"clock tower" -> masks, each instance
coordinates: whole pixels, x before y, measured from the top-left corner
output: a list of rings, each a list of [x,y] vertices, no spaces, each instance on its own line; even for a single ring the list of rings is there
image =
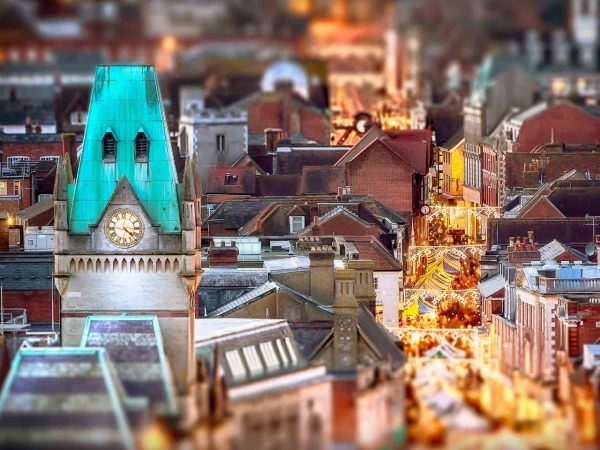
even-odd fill
[[[86,128],[76,177],[71,173],[67,155],[59,162],[55,186],[55,283],[61,295],[61,338],[63,346],[79,346],[87,316],[99,315],[151,315],[158,317],[165,351],[180,395],[186,396],[195,382],[194,324],[196,291],[200,278],[200,237],[199,180],[195,159],[187,158],[182,181],[178,179],[171,148],[155,70],[150,66],[99,66],[96,72]]]

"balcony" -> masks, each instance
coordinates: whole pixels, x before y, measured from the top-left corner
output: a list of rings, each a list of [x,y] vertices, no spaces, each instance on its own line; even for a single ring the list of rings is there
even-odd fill
[[[546,293],[583,293],[600,292],[600,278],[549,278],[541,276],[538,276],[538,287],[541,292]]]

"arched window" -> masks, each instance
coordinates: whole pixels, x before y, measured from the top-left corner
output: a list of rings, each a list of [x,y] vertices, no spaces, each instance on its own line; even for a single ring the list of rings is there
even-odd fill
[[[112,132],[105,132],[102,142],[102,148],[103,154],[102,152],[103,161],[108,162],[114,162],[116,159],[116,148],[117,142]]]
[[[149,152],[149,140],[144,132],[140,131],[136,136],[135,141],[135,157],[136,161],[147,161]]]

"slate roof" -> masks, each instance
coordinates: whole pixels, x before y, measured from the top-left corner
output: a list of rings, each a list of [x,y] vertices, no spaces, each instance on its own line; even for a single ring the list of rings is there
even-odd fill
[[[225,288],[238,287],[256,287],[265,283],[268,281],[268,272],[264,269],[258,269],[246,268],[242,269],[236,268],[207,268],[203,270],[200,287],[221,287]]]
[[[89,316],[86,321],[81,342],[81,347],[101,347],[105,349],[113,364],[128,397],[142,397],[149,400],[150,406],[154,413],[162,415],[174,415],[176,411],[175,391],[168,362],[164,352],[160,328],[157,316]]]
[[[484,299],[490,297],[499,291],[505,288],[505,283],[504,279],[501,274],[496,274],[478,284],[477,288]]]
[[[122,388],[114,373],[114,369],[104,349],[90,348],[32,348],[21,350],[17,355],[0,396],[0,448],[11,448],[39,450],[44,449],[134,449],[134,441],[123,403],[124,397]]]
[[[270,175],[268,176],[262,176],[256,179],[256,196],[294,196],[302,194],[302,176],[296,175]]]
[[[276,283],[269,281],[261,285],[256,287],[252,290],[242,295],[236,299],[212,311],[208,315],[208,317],[219,317],[223,316],[252,303],[257,300],[267,295],[276,291],[278,287]]]
[[[548,197],[552,204],[566,217],[585,217],[586,215],[595,216],[600,216],[600,203],[598,199],[600,196],[600,188],[594,188],[591,187],[583,189],[555,189]]]
[[[206,176],[206,185],[205,194],[215,193],[230,194],[241,194],[254,195],[256,187],[256,169],[249,167],[240,168],[236,167],[212,167],[208,169]],[[227,175],[236,178],[235,182],[227,181]]]
[[[263,198],[259,199],[233,200],[221,203],[211,214],[206,220],[207,221],[223,220],[226,229],[238,229],[244,225],[257,214],[262,210],[275,201],[274,199]]]
[[[305,167],[333,166],[339,159],[349,151],[350,147],[340,147],[342,148],[328,147],[323,148],[315,147],[311,147],[303,148],[298,146],[288,151],[282,151],[280,147],[276,153],[277,173],[293,175],[301,174]]]
[[[564,253],[568,252],[573,254],[578,257],[582,261],[587,261],[588,259],[586,255],[579,251],[569,246],[565,245],[555,239],[547,244],[539,248],[540,256],[540,261],[545,264],[546,262],[556,258]]]
[[[41,125],[56,125],[56,120],[54,114],[54,104],[52,100],[40,99],[31,99],[26,101],[18,100],[14,101],[4,100],[0,102],[0,124],[7,125],[25,125],[26,120],[29,116],[33,127],[37,122]]]
[[[394,369],[398,368],[404,363],[405,359],[403,352],[399,348],[395,339],[382,325],[378,323],[366,306],[358,305],[358,327],[360,334],[366,341],[378,358],[382,360],[390,360]],[[315,344],[319,337],[326,339],[331,339],[331,333],[326,333],[323,327],[311,327],[310,324],[304,327],[300,326],[296,328],[303,330],[298,332],[303,348],[303,354],[311,354],[318,347],[324,344],[324,340],[321,340],[318,344]],[[316,299],[291,288],[280,282],[274,283],[279,290],[284,292],[294,299],[304,304],[308,307],[316,309],[333,317],[333,307],[323,305]],[[258,298],[251,296],[245,302],[245,304],[251,303]],[[235,308],[243,306],[241,301]],[[311,337],[309,333],[317,333]],[[222,312],[221,316],[228,312]],[[212,318],[219,315],[215,314]]]
[[[346,185],[345,171],[343,167],[323,166],[304,166],[302,170],[302,194],[337,194],[338,188]]]
[[[42,290],[49,291],[53,284],[51,276],[54,269],[54,257],[52,253],[32,253],[22,252],[20,253],[0,253],[0,281],[5,291],[21,291]]]
[[[290,324],[294,337],[303,356],[308,359],[313,355],[315,351],[326,338],[332,333],[333,321],[331,320],[317,320],[319,321],[305,322],[294,322]]]
[[[405,363],[405,355],[399,347],[396,339],[383,325],[378,322],[369,310],[364,304],[360,304],[358,308],[358,327],[363,337],[367,340],[374,350],[382,360],[389,359],[394,369],[400,368]]]
[[[218,347],[221,365],[224,371],[227,386],[237,386],[297,371],[305,368],[309,365],[298,349],[291,330],[285,320],[245,319],[217,318],[219,319],[198,319],[196,327],[196,348],[198,356],[204,358],[209,368],[210,374],[214,359],[214,353]]]

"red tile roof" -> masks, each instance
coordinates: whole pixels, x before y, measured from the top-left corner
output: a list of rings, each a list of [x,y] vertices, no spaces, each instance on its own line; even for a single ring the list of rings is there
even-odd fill
[[[600,135],[600,118],[592,115],[570,102],[560,102],[524,122],[519,133],[514,150],[520,152],[530,152],[540,145],[552,142],[552,134],[555,142],[570,144],[592,144],[597,142]]]

